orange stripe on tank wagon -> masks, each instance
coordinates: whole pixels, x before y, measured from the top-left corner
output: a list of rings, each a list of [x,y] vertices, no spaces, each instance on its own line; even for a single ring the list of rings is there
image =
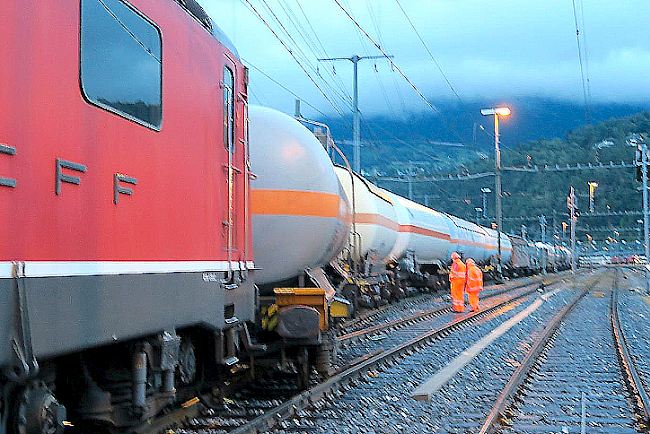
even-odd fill
[[[356,213],[355,216],[355,224],[374,224],[380,226],[385,227],[391,230],[398,231],[399,229],[399,224],[396,222],[384,216],[378,214],[364,213]]]
[[[428,236],[445,240],[451,241],[450,235],[436,231],[415,226],[411,225],[400,225],[399,232],[404,232],[418,234]]]
[[[251,210],[252,214],[270,215],[281,215],[306,216],[341,218],[339,205],[340,199],[339,195],[327,193],[317,192],[282,190],[251,190]]]

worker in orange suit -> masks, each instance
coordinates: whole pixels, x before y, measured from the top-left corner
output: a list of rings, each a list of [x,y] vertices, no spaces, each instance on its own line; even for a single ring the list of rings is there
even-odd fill
[[[451,256],[453,261],[449,275],[451,291],[452,307],[455,312],[463,312],[464,308],[464,292],[466,281],[466,266],[462,261],[459,254],[457,252],[453,252]]]
[[[483,288],[483,275],[480,269],[471,258],[468,258],[466,262],[466,271],[467,277],[465,289],[468,295],[468,299],[472,309],[475,312],[479,310],[479,293]]]

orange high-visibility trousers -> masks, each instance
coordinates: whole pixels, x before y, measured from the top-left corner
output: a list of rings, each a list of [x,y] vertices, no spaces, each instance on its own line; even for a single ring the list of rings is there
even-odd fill
[[[452,307],[455,312],[463,312],[464,308],[464,294],[466,278],[466,266],[458,257],[452,263],[449,275],[451,289]]]
[[[468,294],[468,301],[471,306],[473,311],[479,311],[479,293],[483,288],[483,277],[481,271],[475,264],[471,263],[471,264],[467,266],[467,277],[466,290]]]
[[[473,311],[478,311],[479,309],[479,293],[477,292],[468,292],[468,299],[469,303],[471,306]]]
[[[465,283],[464,279],[462,280],[458,279],[458,281],[454,280],[451,281],[451,289],[452,307],[454,311],[459,312],[463,312],[464,308],[464,289]]]

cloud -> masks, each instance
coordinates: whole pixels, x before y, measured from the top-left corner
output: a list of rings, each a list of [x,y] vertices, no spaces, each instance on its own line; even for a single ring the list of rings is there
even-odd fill
[[[549,0],[487,2],[482,0],[400,0],[402,5],[449,81],[461,97],[503,97],[533,94],[579,101],[583,98],[583,91],[572,2]],[[650,90],[645,82],[650,70],[650,42],[641,16],[647,9],[646,0],[627,0],[623,3],[600,0],[576,3],[581,42],[583,69],[588,75],[593,100],[604,102],[640,102],[650,99]],[[297,0],[267,1],[304,54],[303,63],[340,110],[349,110],[347,100],[352,92],[352,65],[348,62],[326,64],[315,61],[322,56],[379,55],[379,51],[361,34],[333,0],[301,0],[299,9]],[[321,110],[332,114],[334,110],[266,27],[238,0],[203,0],[207,10],[235,43],[242,57],[264,71]],[[367,32],[375,39],[428,99],[456,97],[394,0],[370,0],[366,2],[342,1]],[[360,105],[365,112],[410,111],[430,110],[404,80],[391,68],[386,60],[359,62]],[[293,111],[293,97],[257,72],[251,71],[251,88],[261,102],[285,111]],[[299,57],[300,52],[259,1],[250,0]],[[307,65],[317,68],[325,80],[320,79]]]

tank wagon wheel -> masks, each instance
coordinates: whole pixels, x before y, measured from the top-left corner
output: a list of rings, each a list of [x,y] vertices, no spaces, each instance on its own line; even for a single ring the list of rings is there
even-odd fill
[[[66,410],[64,406],[58,402],[50,388],[42,381],[35,380],[30,382],[19,391],[15,399],[14,413],[15,429],[17,434],[59,434],[63,433],[66,416]]]
[[[359,306],[358,300],[359,296],[359,289],[357,285],[353,284],[346,284],[343,289],[341,293],[352,305],[352,309],[351,316],[354,316],[358,312]]]
[[[301,390],[305,390],[309,388],[310,371],[311,371],[309,352],[309,348],[306,346],[301,346],[298,351],[297,360],[298,382],[298,388]]]

